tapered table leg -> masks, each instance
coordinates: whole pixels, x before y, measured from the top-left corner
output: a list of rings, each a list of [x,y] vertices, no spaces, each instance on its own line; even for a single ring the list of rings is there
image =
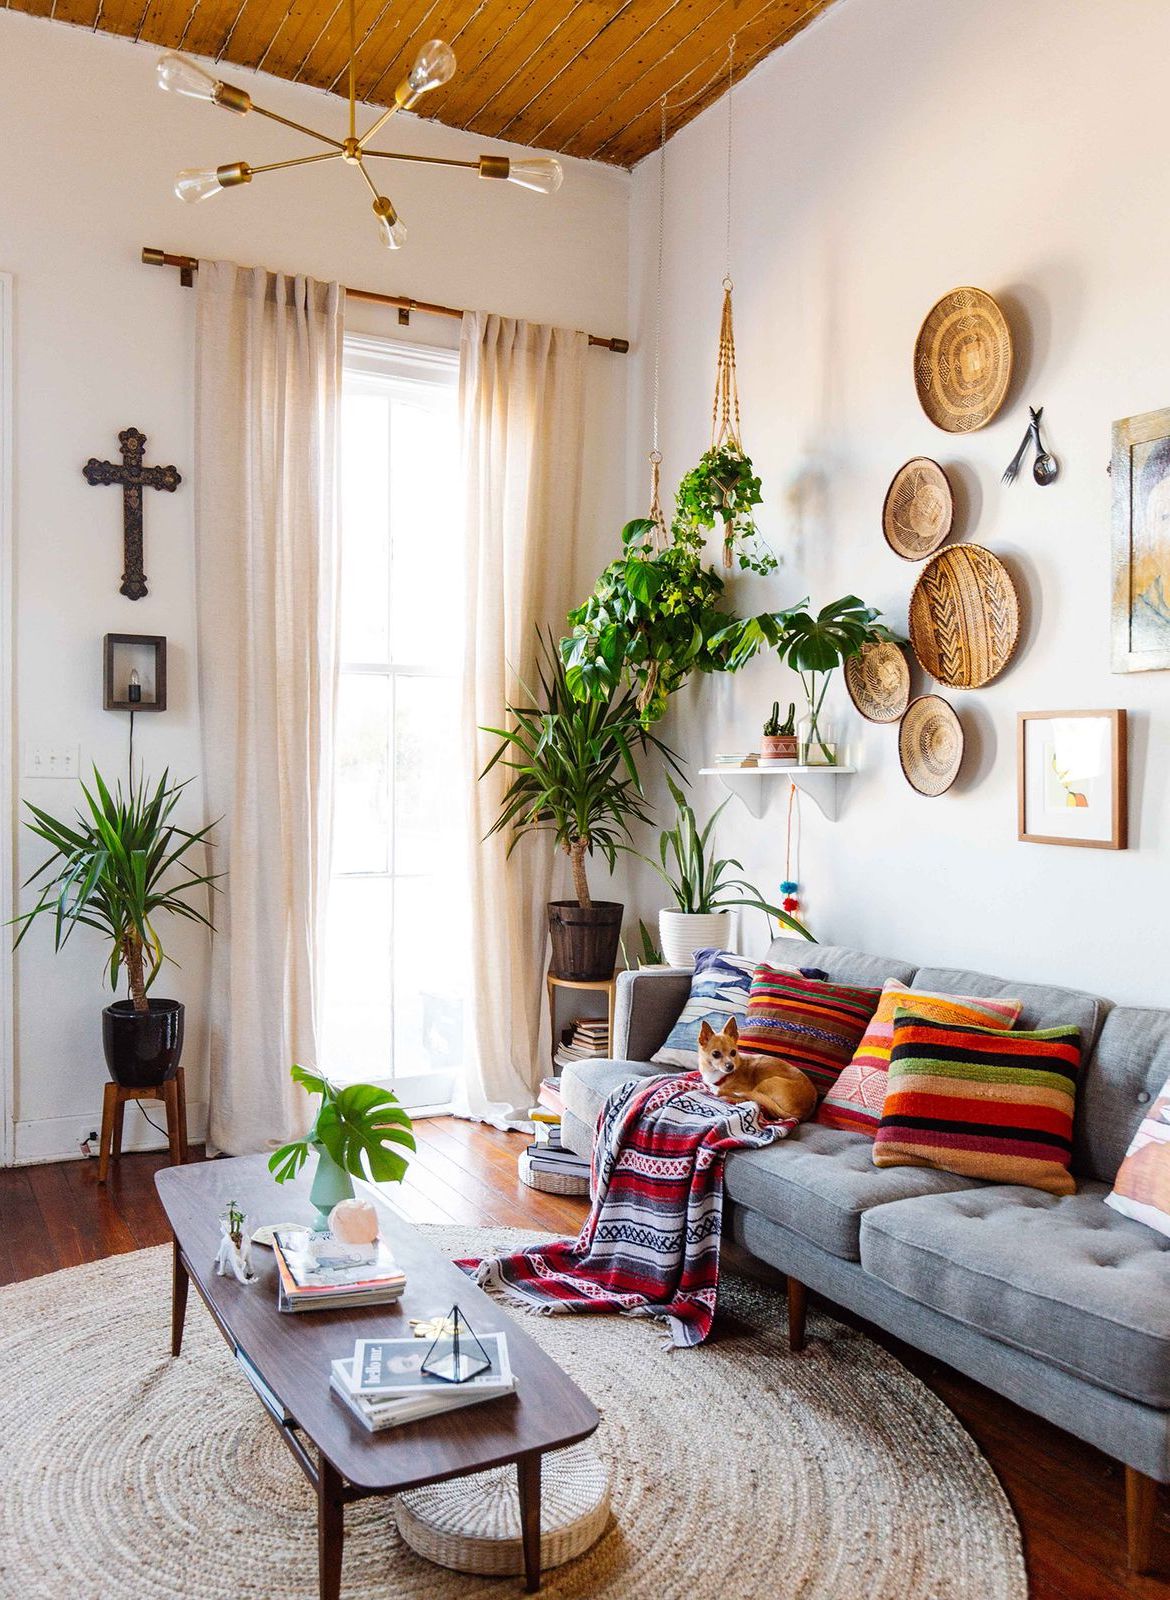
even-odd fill
[[[117,1092],[117,1086],[112,1082],[105,1084],[104,1091],[102,1121],[99,1150],[98,1182],[104,1184],[107,1180],[114,1125],[114,1114]]]
[[[341,1475],[322,1455],[319,1460],[318,1483],[318,1526],[319,1594],[320,1600],[339,1600],[341,1581],[344,1532],[344,1506]]]
[[[189,1283],[189,1278],[181,1254],[177,1238],[173,1243],[172,1319],[171,1338],[171,1355],[176,1358],[181,1352]]]
[[[532,1452],[518,1458],[517,1465],[526,1592],[539,1591],[541,1584],[541,1452]]]

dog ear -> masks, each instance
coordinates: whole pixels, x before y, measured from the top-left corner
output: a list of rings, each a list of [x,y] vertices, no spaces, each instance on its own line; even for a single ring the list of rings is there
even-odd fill
[[[724,1029],[725,1035],[734,1042],[738,1039],[738,1029],[736,1021],[733,1015],[728,1021]]]
[[[708,1021],[705,1019],[701,1022],[698,1034],[698,1042],[700,1046],[706,1046],[714,1035],[714,1031]]]

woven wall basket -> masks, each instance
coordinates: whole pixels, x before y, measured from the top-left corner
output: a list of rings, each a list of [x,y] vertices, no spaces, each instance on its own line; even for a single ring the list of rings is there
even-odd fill
[[[919,401],[929,419],[947,432],[960,433],[981,429],[994,418],[1006,398],[1012,370],[1013,351],[1011,334],[1004,313],[992,297],[980,289],[961,286],[939,300],[924,320],[915,345],[914,374]]]
[[[533,1169],[526,1151],[519,1156],[518,1173],[521,1181],[529,1187],[542,1192],[589,1197],[589,1179],[585,1176],[572,1173],[557,1173]]]
[[[1009,662],[1017,646],[1019,631],[1019,608],[1015,588],[1004,564],[983,546],[962,543],[941,551],[927,564],[912,592],[909,611],[909,633],[915,656],[928,674],[949,687],[976,688],[994,679]]]
[[[895,475],[886,494],[882,514],[883,534],[890,548],[904,560],[919,561],[934,553],[945,541],[952,529],[954,510],[953,492],[945,473],[938,463],[927,457],[917,457],[905,463]]]
[[[914,700],[908,708],[899,728],[899,756],[904,775],[911,786],[924,796],[936,797],[946,792],[956,780],[963,758],[965,740],[959,717],[946,701],[935,695],[926,695]]]
[[[910,668],[904,652],[897,643],[884,641],[864,646],[858,654],[845,658],[844,669],[846,687],[855,707],[867,721],[883,724],[896,723],[905,711],[910,699]]]
[[[401,1536],[421,1557],[457,1571],[491,1576],[516,1576],[524,1571],[516,1470],[511,1465],[413,1490],[395,1497],[395,1517]],[[581,1444],[543,1455],[541,1466],[541,1570],[562,1565],[592,1547],[603,1534],[610,1516],[609,1471],[588,1445]]]

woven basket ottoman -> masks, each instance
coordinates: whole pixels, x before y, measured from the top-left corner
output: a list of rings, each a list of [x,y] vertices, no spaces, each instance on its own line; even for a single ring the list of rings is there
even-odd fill
[[[456,1571],[487,1576],[517,1576],[524,1572],[517,1476],[514,1464],[454,1479],[398,1495],[393,1503],[400,1537],[421,1557]],[[609,1520],[609,1470],[585,1443],[544,1455],[542,1462],[541,1493],[541,1571],[566,1563],[592,1547],[602,1535]]]
[[[518,1162],[518,1176],[525,1185],[539,1191],[558,1194],[588,1197],[590,1185],[588,1176],[569,1172],[557,1173],[532,1168],[528,1152],[520,1154]]]

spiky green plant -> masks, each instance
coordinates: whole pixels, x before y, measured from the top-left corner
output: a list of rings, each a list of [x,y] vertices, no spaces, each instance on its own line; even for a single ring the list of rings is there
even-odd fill
[[[188,781],[171,784],[167,770],[153,790],[143,780],[125,795],[119,782],[112,793],[95,766],[93,791],[81,785],[87,809],[77,809],[74,823],[63,822],[26,800],[31,817],[24,826],[52,847],[52,853],[21,887],[42,881],[35,905],[12,920],[20,929],[13,948],[19,946],[36,920],[45,915],[53,918],[55,947],[59,952],[78,925],[89,926],[111,941],[107,971],[111,988],[117,990],[119,969],[124,967],[135,1012],[144,1013],[149,1009],[147,995],[168,958],[156,924],[163,913],[178,916],[213,930],[209,917],[185,897],[195,890],[212,889],[220,874],[198,872],[187,864],[190,852],[207,841],[214,823],[192,832],[170,820]]]

